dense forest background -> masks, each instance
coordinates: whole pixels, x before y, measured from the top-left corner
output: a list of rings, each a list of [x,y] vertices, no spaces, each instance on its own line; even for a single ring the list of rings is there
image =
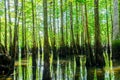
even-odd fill
[[[87,56],[87,65],[90,66],[102,66],[105,64],[104,59],[104,53],[108,54],[109,59],[114,58],[119,59],[120,55],[119,47],[120,47],[119,35],[120,33],[120,1],[118,0],[0,0],[0,45],[5,47],[5,54],[9,54],[11,56],[15,59],[18,59],[18,56],[20,52],[22,56],[22,58],[26,58],[28,52],[32,52],[33,60],[36,58],[38,53],[44,53],[45,57],[44,60],[48,63],[44,65],[47,70],[47,66],[49,66],[49,59],[50,53],[53,53],[55,59],[58,56],[65,57],[73,55],[78,55],[82,54]],[[36,65],[35,60],[33,64],[34,65]],[[49,74],[49,71],[44,74]]]

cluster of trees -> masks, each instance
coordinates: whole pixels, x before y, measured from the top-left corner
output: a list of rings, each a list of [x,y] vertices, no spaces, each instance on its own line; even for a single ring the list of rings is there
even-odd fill
[[[0,0],[0,43],[4,45],[7,52],[15,59],[18,59],[19,49],[21,49],[22,58],[25,58],[27,54],[30,49],[32,50],[33,61],[33,65],[36,65],[35,60],[34,61],[39,50],[40,53],[44,52],[45,58],[45,62],[46,71],[49,64],[49,59],[50,53],[53,53],[55,57],[58,53],[60,56],[65,57],[68,55],[78,54],[82,54],[87,56],[87,65],[90,66],[96,65],[100,66],[104,66],[103,49],[106,46],[109,57],[110,59],[111,47],[111,43],[113,39],[115,41],[119,39],[120,13],[120,1],[118,0]]]

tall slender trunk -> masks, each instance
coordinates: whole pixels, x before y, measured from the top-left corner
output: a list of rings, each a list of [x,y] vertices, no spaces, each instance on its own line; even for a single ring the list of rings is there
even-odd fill
[[[119,59],[120,55],[119,53],[120,51],[119,49],[120,45],[119,36],[120,38],[120,29],[119,22],[120,24],[119,19],[119,5],[118,1],[120,0],[113,0],[113,28],[112,32],[113,30],[112,41],[112,57],[115,59]]]
[[[108,18],[109,20],[108,13],[108,6],[107,2],[108,4],[107,0],[105,0],[106,6],[105,4],[106,8],[106,21],[107,33],[107,52],[110,60],[110,42],[109,29],[109,25],[108,20],[109,22]]]
[[[105,65],[103,54],[101,42],[100,32],[100,28],[99,17],[99,5],[98,7],[99,3],[99,0],[94,0],[94,13],[95,27],[95,51],[94,49],[95,53],[96,65],[96,66],[100,66],[98,67],[103,66]]]
[[[79,15],[78,17],[79,13],[79,6],[77,1],[76,4],[76,31],[77,29],[76,34],[76,43],[75,41],[76,45],[76,50],[78,55],[80,52],[79,53],[80,47],[80,43],[79,39],[80,41],[79,36],[80,36],[79,33]]]
[[[10,41],[9,46],[9,52],[11,56],[12,53],[12,31],[11,24],[12,26],[11,18],[10,5],[10,0],[8,0],[8,11],[9,23],[9,43]]]
[[[25,50],[24,48],[25,56],[26,58],[27,56],[27,32],[26,19],[26,13],[24,11],[24,22],[25,20],[24,25],[24,39],[25,39],[24,43],[25,45],[24,44]],[[25,7],[25,0],[24,1],[24,7]],[[24,9],[25,9],[25,8],[24,8]]]
[[[119,7],[118,2],[118,0],[113,0],[113,8],[114,6],[113,13],[113,40],[114,40],[118,39],[119,35],[119,31],[120,33],[119,28],[120,30],[119,25],[119,10],[118,5]]]
[[[53,9],[49,8],[49,13],[50,13],[48,17],[49,17],[49,21],[48,24],[49,22],[48,28],[49,26],[48,35],[50,38],[50,44],[51,42],[50,47],[50,51],[52,49],[53,45],[53,30],[52,26],[53,28],[52,23],[52,10]],[[52,3],[51,5],[51,1],[49,4],[49,7],[51,7]],[[51,36],[51,34],[52,34],[52,35]]]
[[[58,38],[56,38],[58,42],[56,43],[57,47],[58,48],[59,48],[61,44],[59,40],[61,40],[60,31],[60,16],[59,18],[60,14],[61,13],[56,12],[57,19],[56,24],[56,28],[58,29],[57,34],[58,34]],[[56,11],[61,11],[58,9],[60,9],[59,5],[61,4],[57,3],[60,1],[58,0],[56,0],[57,5],[56,3],[57,8],[56,6]]]
[[[24,44],[25,40],[25,32],[24,34],[25,30],[24,32],[25,28],[24,30],[25,25],[24,27],[25,23],[25,19],[24,12],[24,0],[20,1],[22,2],[22,42],[21,53],[21,57],[24,58],[25,56],[25,42]]]
[[[64,35],[63,31],[64,33],[63,28],[63,0],[60,0],[60,11],[61,17],[60,15],[61,21],[61,30],[60,28],[61,32],[61,47],[65,46],[64,45]]]
[[[71,1],[69,5],[70,9],[70,36],[71,34],[70,39],[70,45],[72,49],[72,53],[74,53],[74,49],[73,49],[75,46],[74,36],[74,32],[73,29],[74,31],[73,24],[73,6]]]
[[[7,5],[6,1],[7,0],[4,1],[5,11],[5,38],[4,42],[6,51],[7,51],[7,7],[6,3]]]
[[[81,16],[82,22],[81,20],[82,25],[81,29],[82,29],[81,33],[80,37],[81,35],[81,52],[83,55],[84,51],[85,41],[85,31],[84,33],[85,29],[84,31],[85,27],[84,29],[85,24],[85,20],[84,9],[84,5],[82,3],[80,6],[81,12]]]
[[[85,47],[86,47],[87,59],[88,62],[87,63],[88,66],[91,66],[94,62],[93,63],[94,60],[92,52],[91,44],[90,37],[89,33],[90,35],[89,31],[88,22],[88,18],[87,7],[87,3],[85,1],[85,24],[86,30],[85,28],[86,34]]]
[[[18,22],[18,0],[14,0],[15,12],[15,19],[14,23],[15,21],[14,28],[14,34],[12,46],[12,54],[11,55],[12,59],[10,67],[14,70],[14,65],[16,57],[16,55],[18,55],[17,49],[18,51],[17,47],[18,49],[18,24],[17,26]],[[12,72],[13,72],[13,71],[12,70]]]
[[[113,21],[112,8],[112,1],[111,0],[109,1],[110,7],[109,5],[110,15],[110,20],[112,21],[110,21],[112,29],[112,31],[110,35],[111,35],[110,39],[113,39]]]
[[[68,9],[67,0],[65,0],[66,5],[65,3],[66,9],[66,14],[65,12],[66,16],[66,48],[68,45],[68,21],[67,23],[68,19],[68,11],[67,13]]]
[[[15,21],[14,28],[14,33],[13,46],[14,51],[13,54],[14,52],[14,56],[16,59],[17,51],[17,45],[18,33],[18,27],[17,22],[18,24],[18,0],[14,0],[15,10],[15,19],[14,23]]]
[[[78,8],[78,2],[76,2],[76,29],[77,29],[75,37],[76,37],[76,42],[75,40],[76,46],[77,55],[79,52],[78,53],[79,50],[79,24],[78,17],[79,19],[78,15],[78,11],[79,13]]]
[[[76,29],[78,29],[76,33],[76,44],[79,45],[79,20],[78,17],[79,19],[78,14],[79,10],[78,9],[78,2],[76,2]]]
[[[1,17],[0,19],[0,45],[1,43],[1,31],[2,33],[1,28],[1,24],[2,26],[1,21]]]
[[[119,2],[118,6],[119,4],[119,30],[120,32],[120,0],[119,0],[118,4]],[[119,33],[119,34],[120,34],[120,33]]]
[[[56,51],[56,31],[55,18],[55,0],[53,0],[53,29],[54,33],[53,40],[53,52],[55,55]]]
[[[49,59],[50,55],[49,51],[50,53],[49,49],[49,45],[48,36],[48,25],[47,12],[47,0],[43,0],[43,12],[44,26],[44,65],[43,76],[43,80],[51,80],[50,73],[50,64]]]
[[[35,1],[31,0],[32,4],[32,29],[33,27],[32,36],[33,40],[31,41],[33,41],[32,52],[32,65],[33,67],[32,72],[34,73],[33,76],[33,80],[36,80],[36,64],[37,66],[36,59],[36,53],[37,55],[36,50],[36,46],[35,33],[35,17],[34,6],[34,2]]]
[[[33,0],[35,1],[34,4],[34,16],[35,28],[35,33],[34,31],[35,35],[36,49],[36,55],[38,58],[38,45],[37,36],[38,38],[37,32],[38,28],[37,30],[38,25],[37,27],[37,20],[38,22],[37,17],[37,0]]]

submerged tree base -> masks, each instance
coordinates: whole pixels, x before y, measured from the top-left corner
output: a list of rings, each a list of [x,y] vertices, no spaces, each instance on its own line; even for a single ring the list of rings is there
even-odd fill
[[[10,67],[11,63],[11,59],[10,56],[7,56],[3,54],[0,54],[0,75],[8,75],[12,73],[13,73],[13,71],[14,69]]]
[[[120,40],[114,40],[112,44],[112,59],[120,60]]]
[[[55,58],[57,54],[61,59],[66,58],[72,57],[75,56],[77,57],[76,59],[77,63],[75,64],[80,65],[78,57],[76,56],[85,55],[86,57],[86,66],[89,67],[104,67],[105,65],[105,63],[103,53],[103,49],[104,47],[100,49],[102,49],[101,52],[102,53],[96,54],[96,57],[95,55],[92,50],[94,50],[92,48],[94,47],[90,46],[89,50],[87,45],[86,47],[84,46],[80,46],[79,45],[72,47],[66,46],[60,47],[57,49],[55,54],[54,55]]]

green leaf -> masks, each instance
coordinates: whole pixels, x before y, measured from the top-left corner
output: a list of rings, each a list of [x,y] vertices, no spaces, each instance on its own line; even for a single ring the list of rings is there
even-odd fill
[[[1,9],[0,11],[0,16],[2,16],[3,15],[3,11]]]

